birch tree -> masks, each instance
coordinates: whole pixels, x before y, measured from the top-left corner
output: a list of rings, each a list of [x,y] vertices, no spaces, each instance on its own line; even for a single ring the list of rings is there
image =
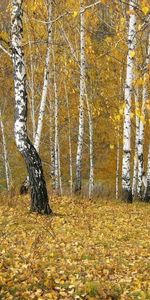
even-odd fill
[[[69,154],[69,169],[70,181],[69,179],[70,185],[70,193],[72,196],[73,188],[73,173],[72,158],[72,150],[71,135],[71,121],[70,112],[69,103],[67,89],[65,82],[64,83],[65,94],[66,102],[67,109],[68,123],[68,138]]]
[[[6,140],[4,126],[2,118],[2,114],[1,109],[0,107],[0,125],[2,137],[3,150],[3,154],[4,164],[5,170],[6,180],[7,190],[10,191],[11,185],[11,177],[9,164],[8,157],[6,142]]]
[[[50,47],[52,43],[52,0],[48,0],[48,20],[47,31],[48,33],[47,50],[45,62],[45,65],[43,82],[43,86],[41,99],[39,112],[37,126],[36,133],[34,133],[35,138],[34,141],[34,146],[38,153],[39,153],[40,144],[42,131],[43,124],[43,120],[45,112],[47,96],[48,91],[49,77],[50,60],[51,54],[51,47]],[[34,103],[33,96],[34,98],[33,90],[34,88],[33,83],[34,85],[33,76],[33,69],[31,68],[31,72],[32,76],[31,85],[32,99],[31,104],[32,110],[31,114],[33,119],[34,119]],[[29,188],[29,177],[27,177],[24,182],[20,189],[20,193],[22,194],[27,192]],[[32,60],[31,62],[31,66],[32,66]]]
[[[150,202],[150,146],[149,144],[148,156],[147,169],[146,184],[145,188],[144,201],[146,202]]]
[[[120,156],[120,129],[118,124],[117,132],[118,130],[117,135],[117,140],[116,155],[116,200],[118,199],[119,195],[119,172]]]
[[[26,78],[26,74],[24,60],[24,55],[22,47],[22,41],[23,23],[22,25],[23,10],[22,8],[23,0],[12,0],[12,7],[11,30],[12,56],[13,61],[14,75],[15,101],[15,123],[14,128],[15,138],[16,144],[25,161],[29,175],[29,179],[31,188],[31,211],[33,211],[45,214],[50,214],[52,211],[49,205],[48,200],[48,196],[43,171],[41,160],[36,149],[32,144],[28,137],[27,130],[27,101]]]
[[[79,120],[78,139],[77,146],[76,165],[76,169],[75,188],[75,192],[81,192],[81,188],[82,180],[81,176],[82,166],[82,157],[83,147],[84,127],[84,111],[85,91],[85,30],[84,25],[85,27],[84,20],[84,14],[83,1],[81,0],[80,3],[80,90],[79,109]]]
[[[132,193],[133,197],[135,197],[137,192],[137,187],[138,171],[138,149],[139,133],[139,127],[140,121],[138,113],[139,111],[139,93],[138,88],[135,93],[135,120],[136,124],[135,133],[135,146],[134,161],[133,174],[132,189]]]
[[[142,199],[143,195],[143,190],[142,186],[144,167],[144,136],[145,112],[145,108],[146,102],[148,99],[148,92],[147,79],[148,67],[150,60],[150,35],[149,33],[148,40],[148,48],[145,62],[144,69],[144,73],[143,80],[144,82],[142,100],[142,108],[140,120],[139,129],[138,148],[138,178],[137,193],[139,198]]]
[[[92,111],[91,107],[87,94],[86,88],[85,86],[86,96],[86,100],[88,116],[89,133],[89,168],[90,166],[89,171],[89,199],[91,199],[93,194],[94,184],[94,171],[93,154],[93,128]]]
[[[136,40],[136,28],[135,1],[130,0],[129,3],[130,14],[129,18],[128,39],[128,50],[127,59],[126,76],[124,94],[124,98],[126,106],[125,105],[124,116],[123,141],[123,151],[122,172],[122,198],[128,202],[132,202],[131,180],[130,177],[130,169],[131,147],[131,116],[130,118],[131,110],[131,100],[133,88],[132,86],[133,82],[133,74],[134,60]]]

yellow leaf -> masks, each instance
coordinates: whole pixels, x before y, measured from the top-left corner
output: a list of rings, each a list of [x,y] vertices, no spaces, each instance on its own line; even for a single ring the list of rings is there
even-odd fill
[[[147,15],[149,11],[149,7],[148,6],[144,6],[143,5],[142,10],[145,15]]]
[[[131,120],[134,116],[134,113],[130,113]]]
[[[76,11],[73,12],[73,17],[75,18],[78,14],[78,12]]]
[[[112,144],[110,144],[110,149],[113,150],[114,149],[114,145]]]
[[[129,50],[129,54],[131,58],[134,58],[135,54],[135,51],[133,50]]]

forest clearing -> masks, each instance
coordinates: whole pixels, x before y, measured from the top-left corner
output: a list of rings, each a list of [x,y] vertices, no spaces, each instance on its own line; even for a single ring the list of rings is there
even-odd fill
[[[0,251],[0,284],[1,288],[0,295],[0,299],[16,299],[14,300],[35,299],[41,300],[48,299],[60,299],[73,300],[71,299],[108,300],[150,300],[150,286],[149,275],[150,263],[149,259],[150,247],[150,216],[148,204],[141,203],[127,204],[114,201],[109,201],[98,199],[92,202],[85,199],[72,199],[68,197],[58,198],[53,198],[53,207],[54,215],[45,217],[36,213],[29,213],[27,208],[29,205],[29,197],[13,199],[8,203],[6,199],[0,207],[1,226]]]

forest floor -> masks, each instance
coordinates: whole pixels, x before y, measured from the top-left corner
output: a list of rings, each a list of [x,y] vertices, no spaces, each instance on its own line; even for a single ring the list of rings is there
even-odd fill
[[[20,300],[27,299],[36,299],[40,300],[49,299],[67,299],[85,299],[114,300],[123,299],[146,300],[150,299],[149,281],[150,269],[150,244],[149,240],[150,234],[150,205],[142,203],[128,204],[119,202],[99,200],[91,201],[84,199],[73,199],[65,197],[61,198],[52,198],[52,204],[53,210],[56,214],[50,217],[34,214],[29,212],[29,199],[27,195],[25,198],[18,197],[6,202],[2,201],[0,208],[0,298],[5,300],[10,299]]]

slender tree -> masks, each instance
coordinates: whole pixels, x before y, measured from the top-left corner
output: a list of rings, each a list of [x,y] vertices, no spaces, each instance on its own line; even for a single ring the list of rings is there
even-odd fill
[[[22,47],[22,41],[23,23],[22,25],[23,10],[22,8],[23,0],[12,0],[12,17],[11,19],[12,55],[14,71],[15,102],[15,124],[14,128],[16,144],[26,163],[27,169],[29,174],[29,178],[31,189],[31,211],[33,211],[45,214],[50,214],[52,211],[49,205],[48,200],[48,196],[42,166],[41,160],[36,150],[32,144],[28,137],[27,130],[27,102],[26,79],[26,74],[24,62],[24,55]]]
[[[148,99],[148,89],[147,82],[146,77],[147,79],[148,68],[150,60],[150,33],[148,36],[148,45],[146,58],[144,68],[144,74],[143,78],[144,82],[143,88],[142,103],[142,108],[140,121],[139,126],[138,146],[138,177],[137,194],[140,199],[144,198],[143,197],[143,186],[142,181],[143,183],[144,164],[144,138],[145,120],[145,108],[146,102]]]
[[[72,196],[73,190],[73,174],[72,157],[72,151],[71,134],[71,120],[70,111],[69,102],[67,90],[66,83],[64,82],[65,95],[66,101],[67,110],[68,122],[68,138],[69,154],[69,172],[70,178],[69,183],[70,181],[70,193]]]
[[[146,187],[144,197],[144,201],[146,202],[150,202],[150,146],[149,144],[148,157],[147,170],[146,183]]]
[[[75,192],[76,192],[80,193],[81,191],[82,177],[81,179],[82,163],[83,141],[84,131],[84,111],[85,91],[85,30],[84,14],[83,1],[81,0],[80,3],[80,90],[79,109],[79,122],[78,139],[77,146],[76,165],[76,169],[75,188]]]
[[[8,157],[6,142],[6,140],[4,126],[2,118],[1,107],[0,110],[0,124],[2,136],[3,152],[3,156],[5,169],[6,181],[7,186],[7,190],[10,191],[11,185],[11,177],[9,164]]]
[[[119,197],[119,173],[120,157],[120,129],[118,124],[117,136],[117,140],[116,155],[116,199],[120,198]]]
[[[139,127],[140,121],[138,113],[139,111],[139,93],[138,88],[135,93],[135,120],[136,124],[135,133],[135,146],[134,161],[133,174],[132,189],[132,193],[133,197],[135,197],[137,192],[137,186],[138,170],[138,149],[139,133]]]
[[[129,2],[129,8],[131,12],[129,17],[128,38],[128,50],[127,59],[126,76],[124,94],[124,98],[126,106],[125,105],[124,116],[123,141],[123,151],[122,172],[122,198],[128,202],[132,202],[131,177],[130,179],[130,169],[131,147],[131,115],[130,117],[131,111],[131,100],[133,88],[132,86],[133,82],[133,77],[134,57],[134,53],[136,42],[136,22],[135,7],[136,9],[135,1],[131,0]]]
[[[46,103],[48,91],[49,80],[49,76],[50,62],[51,54],[52,34],[52,0],[48,0],[48,22],[47,29],[48,35],[47,46],[47,50],[45,62],[44,76],[43,81],[43,86],[41,99],[39,112],[37,126],[36,133],[34,133],[35,138],[34,141],[34,146],[38,153],[39,153],[40,144],[42,131],[44,114],[45,114]],[[33,96],[34,98],[33,90],[34,88],[33,83],[34,85],[33,76],[33,69],[31,69],[31,74],[32,78],[31,82],[32,102],[31,100],[32,106],[32,118],[34,119],[34,103]],[[21,194],[27,192],[29,187],[29,177],[27,177],[20,189]]]

